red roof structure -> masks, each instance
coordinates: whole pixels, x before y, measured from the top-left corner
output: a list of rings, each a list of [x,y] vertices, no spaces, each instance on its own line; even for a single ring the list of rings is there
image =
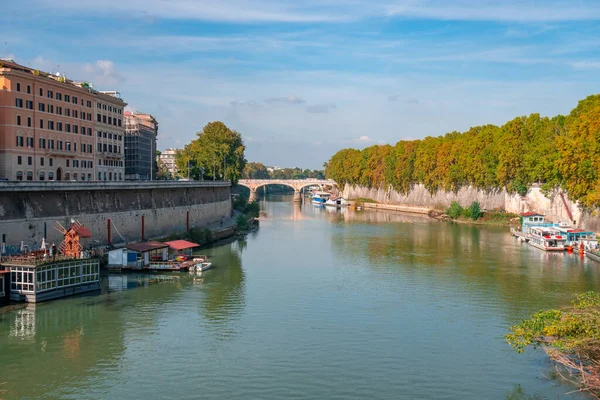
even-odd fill
[[[82,225],[75,229],[75,232],[82,238],[88,238],[92,237],[92,233],[84,226]]]
[[[142,253],[143,252],[148,252],[148,251],[160,249],[169,247],[169,245],[168,244],[156,241],[151,241],[147,242],[144,242],[129,244],[125,246],[127,249]]]
[[[540,216],[544,216],[546,215],[535,212],[525,212],[527,213],[522,213],[521,216],[523,217]]]
[[[170,249],[178,251],[198,247],[201,245],[195,243],[184,240],[173,240],[175,241],[169,241],[164,243],[168,245],[169,245]]]

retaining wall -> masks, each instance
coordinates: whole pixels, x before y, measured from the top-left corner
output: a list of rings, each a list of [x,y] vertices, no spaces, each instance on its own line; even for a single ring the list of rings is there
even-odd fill
[[[384,204],[389,204],[402,206],[405,212],[413,208],[415,212],[421,212],[425,209],[446,209],[452,201],[456,201],[464,207],[469,205],[474,201],[478,201],[483,209],[500,209],[517,214],[529,211],[534,211],[545,215],[548,220],[556,222],[562,221],[599,232],[600,228],[600,218],[588,212],[583,212],[576,203],[569,200],[566,194],[562,196],[560,191],[556,191],[546,196],[542,192],[539,186],[535,185],[529,189],[525,196],[507,193],[505,190],[489,191],[478,190],[471,187],[465,187],[456,192],[438,191],[432,195],[421,185],[416,185],[406,196],[393,190],[377,189],[371,189],[347,184],[344,189],[344,198],[368,198]]]
[[[46,238],[49,243],[60,243],[63,235],[54,228],[59,223],[66,227],[70,226],[71,219],[77,220],[86,226],[93,234],[92,240],[96,240],[101,244],[108,244],[108,220],[111,220],[111,242],[115,244],[142,240],[142,219],[145,239],[156,238],[185,230],[188,223],[190,228],[204,226],[217,222],[222,218],[231,215],[230,183],[226,182],[160,182],[142,183],[121,182],[99,183],[40,183],[11,182],[0,184],[0,234],[6,234],[6,243],[10,246],[20,245],[21,241],[35,248],[41,242],[46,225]]]

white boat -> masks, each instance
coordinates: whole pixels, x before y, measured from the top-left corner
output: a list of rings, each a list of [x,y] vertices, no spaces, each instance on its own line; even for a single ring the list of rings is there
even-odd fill
[[[331,194],[327,192],[315,192],[312,199],[312,203],[318,205],[324,205],[329,198],[330,198]]]
[[[349,203],[345,198],[341,197],[336,197],[338,198],[331,198],[325,201],[325,206],[341,208],[341,207],[345,207],[349,205]]]
[[[190,272],[202,272],[207,270],[211,268],[212,264],[209,260],[207,256],[203,255],[202,256],[198,256],[193,258],[194,266],[190,268]]]
[[[531,227],[531,236],[529,242],[531,246],[547,251],[565,251],[566,249],[567,238],[561,234],[561,232],[551,229],[543,227]]]

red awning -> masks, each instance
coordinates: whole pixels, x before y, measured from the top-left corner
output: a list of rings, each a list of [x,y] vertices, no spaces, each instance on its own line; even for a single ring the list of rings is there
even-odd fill
[[[78,235],[83,238],[87,238],[92,237],[92,233],[84,226],[80,226],[75,230]]]
[[[168,245],[169,245],[170,249],[178,251],[180,250],[189,249],[197,247],[201,246],[200,245],[195,243],[184,240],[176,240],[172,241],[164,242]]]
[[[534,212],[527,212],[520,215],[524,217],[539,216],[543,216],[545,215]]]
[[[150,241],[148,242],[144,242],[129,244],[125,246],[127,249],[132,250],[138,252],[145,252],[153,250],[165,248],[169,247],[169,245],[161,242],[154,241]]]

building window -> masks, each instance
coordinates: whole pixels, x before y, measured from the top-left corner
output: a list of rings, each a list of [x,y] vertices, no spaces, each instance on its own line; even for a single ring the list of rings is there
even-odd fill
[[[71,125],[68,123],[66,123],[65,126],[65,132],[70,133],[71,131]]]
[[[73,145],[73,151],[76,152],[77,152],[77,142],[74,142]]]
[[[54,179],[54,172],[50,171],[48,174],[48,179],[49,181],[53,181]]]
[[[88,108],[91,108],[92,106],[91,100],[90,102],[88,99],[87,103],[86,103]]]
[[[26,108],[32,110],[33,110],[33,101],[29,100],[27,100],[26,103]]]
[[[31,94],[31,86],[29,85],[27,85],[26,88],[27,93],[30,94]]]
[[[101,122],[102,121],[102,117],[100,113],[98,113],[97,116],[97,122]]]
[[[41,112],[45,112],[45,104],[43,103],[39,103],[38,106],[39,111]]]
[[[122,123],[121,119],[118,119],[118,126],[121,127],[122,125]]]
[[[107,117],[108,116],[104,115],[102,117],[102,121],[105,125],[107,122]]]
[[[49,90],[47,92],[47,96],[49,99],[53,99],[53,91]]]
[[[22,156],[17,156],[17,164],[20,165],[22,164]]]
[[[70,167],[70,161],[68,158],[66,161],[66,167]]]
[[[109,181],[113,180],[112,179],[112,172],[109,172]]]
[[[107,105],[105,104],[103,104],[103,110],[107,110]]]
[[[112,124],[112,117],[108,116],[108,123],[109,125]]]
[[[69,108],[65,108],[65,115],[68,117],[70,117],[70,110]]]
[[[16,146],[19,147],[24,147],[24,140],[23,136],[17,136],[16,139]]]
[[[62,108],[61,106],[57,106],[56,108],[56,112],[58,115],[62,115]]]
[[[89,168],[93,168],[93,161],[89,161],[88,166]],[[91,174],[90,177],[88,180],[91,180]]]
[[[107,152],[107,144],[105,143],[103,143],[103,147],[102,147],[104,152]]]
[[[65,145],[65,149],[68,151],[71,151],[71,142],[67,141],[66,141]]]
[[[87,177],[88,175],[88,181],[91,181],[92,179],[92,174],[90,173],[88,173]]]
[[[30,155],[28,158],[28,165],[32,166],[30,165],[34,164],[32,162],[32,158]]]
[[[78,98],[75,96],[73,96],[72,101],[73,104],[77,104],[78,102]]]
[[[54,139],[49,139],[48,142],[48,149],[53,149],[55,148],[54,144],[54,142],[55,144]],[[52,165],[51,163],[50,165]]]
[[[56,100],[62,100],[62,94],[59,92],[57,92],[56,95]]]
[[[27,125],[28,127],[32,127],[32,119],[31,117],[27,117]]]
[[[112,133],[108,133],[108,139],[111,139],[111,141],[113,137]]]
[[[88,153],[92,153],[93,146],[90,144],[88,146]]]
[[[48,113],[54,113],[54,106],[50,104],[48,106]]]
[[[42,129],[44,128],[44,120],[42,119],[39,120],[40,122],[39,126],[41,130]]]
[[[65,176],[65,180],[68,181],[70,180],[70,173],[66,173]]]
[[[43,88],[40,87],[39,90],[39,96],[43,96]]]
[[[16,107],[19,108],[23,108],[23,99],[18,98],[14,99],[16,100]]]
[[[103,137],[106,138],[107,138],[107,132],[103,132]]]
[[[33,181],[33,173],[32,171],[29,171],[26,173],[26,177],[27,181]]]
[[[41,157],[40,160],[40,165],[43,166],[44,166],[44,157]]]
[[[62,132],[63,130],[63,126],[62,122],[57,122],[57,130]]]
[[[54,122],[52,121],[48,121],[47,125],[47,129],[50,130],[54,130]]]
[[[39,179],[40,181],[44,181],[45,179],[45,173],[42,171],[40,171],[39,174]]]
[[[39,138],[39,148],[44,149],[46,144],[46,139],[44,138]]]
[[[101,181],[102,179],[102,173],[100,172],[98,172],[98,180]]]
[[[60,140],[58,140],[57,143],[57,149],[59,150],[63,150],[63,142]]]
[[[27,147],[30,148],[34,148],[34,138],[32,137],[27,137]]]
[[[21,116],[19,115],[17,115],[17,121],[16,121],[18,126],[21,126],[22,125]]]
[[[78,118],[78,112],[77,110],[73,110],[73,118]]]
[[[19,82],[17,82],[16,85],[16,91],[19,92],[21,91],[21,86]]]
[[[91,113],[87,113],[87,119],[88,121],[92,121],[92,115]]]
[[[77,125],[73,125],[73,133],[75,134],[79,133],[78,132],[79,127]]]
[[[16,175],[16,179],[19,181],[22,181],[23,179],[23,172],[21,171],[17,171]]]
[[[66,102],[70,102],[70,95],[65,95],[64,97],[64,101]]]
[[[49,166],[53,166],[53,159],[51,158],[49,158]]]

